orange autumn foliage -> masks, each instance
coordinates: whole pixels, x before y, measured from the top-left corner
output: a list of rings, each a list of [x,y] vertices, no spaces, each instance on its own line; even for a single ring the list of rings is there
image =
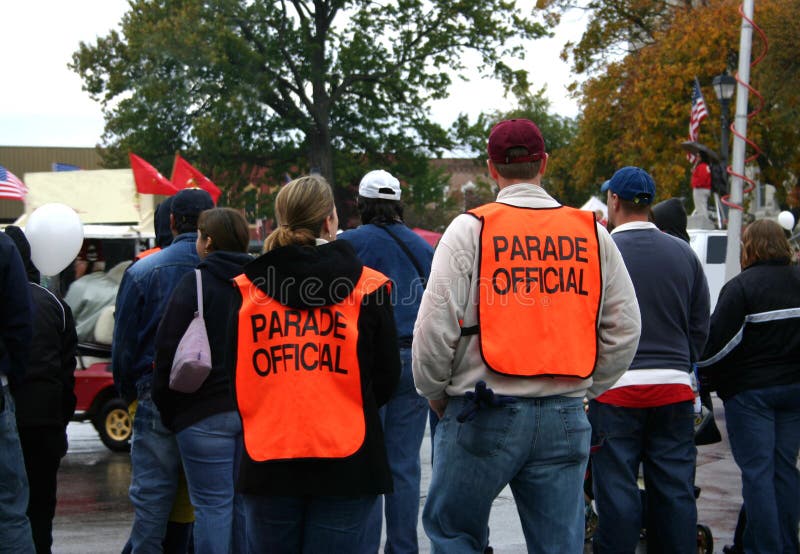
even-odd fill
[[[679,144],[687,139],[690,108],[690,91],[695,75],[699,79],[709,114],[700,127],[699,140],[716,151],[720,150],[721,107],[711,86],[711,80],[725,69],[729,53],[738,51],[741,20],[738,10],[739,2],[730,0],[708,0],[705,5],[675,7],[663,28],[654,32],[649,43],[614,61],[609,61],[602,70],[583,83],[581,90],[582,113],[578,121],[578,133],[569,150],[557,163],[570,167],[573,184],[590,194],[620,166],[637,165],[648,170],[656,180],[659,198],[689,194],[690,166]],[[768,57],[751,71],[751,82],[765,97],[766,105],[763,111],[748,124],[748,136],[764,148],[765,156],[760,162],[764,182],[792,185],[800,171],[800,127],[796,124],[800,93],[796,84],[800,79],[800,62],[795,53],[800,31],[793,23],[800,15],[800,2],[785,0],[758,0],[754,20],[766,32],[769,42]],[[753,59],[764,47],[754,33]],[[731,105],[731,121],[735,110],[735,98]]]

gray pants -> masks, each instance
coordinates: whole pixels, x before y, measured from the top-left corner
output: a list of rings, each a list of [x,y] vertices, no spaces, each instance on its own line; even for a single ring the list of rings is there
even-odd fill
[[[695,208],[692,215],[700,215],[709,219],[708,203],[711,193],[711,189],[697,188],[693,188],[693,200]]]

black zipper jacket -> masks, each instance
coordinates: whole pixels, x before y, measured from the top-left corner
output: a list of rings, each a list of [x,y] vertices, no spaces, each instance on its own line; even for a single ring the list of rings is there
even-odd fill
[[[20,429],[42,427],[65,430],[75,410],[76,398],[74,393],[77,338],[74,319],[69,306],[52,292],[39,285],[40,275],[31,260],[29,243],[19,227],[8,226],[5,233],[14,240],[26,270],[32,305],[32,336],[26,373],[19,379],[12,381],[12,392],[15,400],[17,425]]]
[[[189,394],[169,390],[169,376],[172,363],[178,345],[197,309],[196,279],[194,271],[189,272],[181,278],[170,299],[157,331],[156,338],[155,370],[153,376],[152,397],[160,412],[164,425],[176,433],[212,415],[235,410],[230,378],[224,367],[227,323],[232,311],[232,302],[235,290],[232,279],[241,273],[244,265],[253,259],[248,254],[236,252],[218,251],[210,253],[198,266],[202,277],[204,316],[212,357],[212,369],[206,380],[196,392]]]
[[[711,322],[709,339],[702,360],[698,365],[701,379],[724,400],[742,391],[800,382],[800,267],[788,264],[788,260],[776,260],[752,265],[725,284],[721,291]]]

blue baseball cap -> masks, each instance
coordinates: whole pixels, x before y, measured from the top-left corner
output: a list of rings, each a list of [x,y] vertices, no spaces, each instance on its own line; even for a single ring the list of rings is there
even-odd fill
[[[655,183],[651,176],[644,170],[640,168],[632,166],[626,166],[615,172],[611,179],[604,182],[600,190],[602,194],[610,190],[624,200],[631,201],[636,204],[651,204],[655,196]]]

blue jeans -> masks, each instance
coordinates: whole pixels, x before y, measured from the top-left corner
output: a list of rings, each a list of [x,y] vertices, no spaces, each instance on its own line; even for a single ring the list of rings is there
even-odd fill
[[[582,405],[582,399],[557,396],[544,398],[518,398],[515,403],[491,408],[481,408],[473,419],[461,424],[455,418],[468,403],[463,397],[452,397],[436,428],[432,478],[423,513],[423,524],[434,554],[482,553],[488,542],[488,521],[492,503],[506,485],[510,485],[518,510],[528,550],[532,553],[582,553],[584,540],[584,508],[583,483],[589,452],[591,430]]]
[[[305,554],[357,552],[361,546],[367,519],[377,500],[377,496],[341,497],[300,497],[243,495],[246,516],[247,552],[251,554]]]
[[[796,466],[800,443],[800,383],[745,391],[737,394],[724,402],[727,429],[732,452],[742,475],[742,492],[747,520],[744,535],[744,545],[747,552],[796,553],[800,550],[798,543],[798,523],[800,519],[800,474]]]
[[[132,550],[133,554],[146,553],[160,553],[175,495],[177,489],[181,462],[175,435],[163,425],[157,408],[151,399],[149,383],[139,388],[137,408],[134,420],[131,447],[132,480],[128,495],[134,507],[134,519],[131,535]]]
[[[592,477],[599,522],[593,541],[594,552],[633,553],[636,549],[643,523],[647,530],[647,553],[661,552],[675,554],[697,552],[696,535],[697,513],[694,492],[696,449],[694,443],[693,402],[681,402],[653,408],[627,408],[591,401],[588,413],[592,428],[592,443],[596,448],[592,455]],[[646,504],[643,517],[642,500],[637,482],[640,463],[643,467]]]
[[[35,551],[29,519],[26,514],[29,498],[29,489],[23,454],[17,429],[13,398],[8,387],[0,385],[2,408],[0,412],[0,553],[17,554],[31,554]]]
[[[429,408],[427,401],[416,393],[411,368],[411,348],[402,348],[400,352],[402,364],[402,370],[398,387],[391,399],[380,411],[388,460],[392,474],[394,492],[385,496],[385,510],[387,526],[385,549],[386,554],[414,553],[418,552],[417,530],[420,499],[420,482],[421,478],[420,451]],[[383,509],[379,498],[368,522],[363,552],[373,553],[378,552],[380,544]]]
[[[235,493],[235,485],[242,448],[242,427],[238,413],[234,411],[212,415],[177,433],[177,438],[192,504],[195,510],[194,547],[197,552],[213,554],[243,551],[245,542],[244,531],[244,510],[241,497]]]

